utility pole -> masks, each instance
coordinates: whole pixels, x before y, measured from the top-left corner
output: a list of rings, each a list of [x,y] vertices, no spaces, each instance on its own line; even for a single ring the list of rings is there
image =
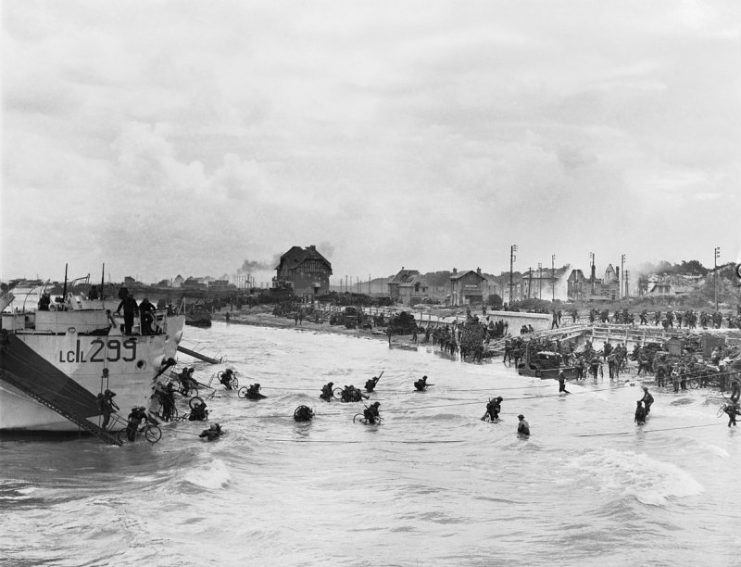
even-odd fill
[[[624,291],[625,293],[625,297],[628,298],[629,296],[629,272],[625,272],[625,279],[624,277],[625,283]]]
[[[509,295],[509,300],[510,306],[513,301],[513,264],[516,259],[515,254],[517,252],[518,248],[516,244],[512,244],[510,252],[510,272]]]
[[[555,302],[555,254],[553,254],[552,257],[552,301]]]
[[[595,276],[595,256],[594,252],[589,252],[590,262],[590,277],[591,291],[591,295],[594,296]]]
[[[542,263],[540,262],[538,263],[539,275],[539,299],[542,300]]]
[[[626,255],[622,253],[621,258],[621,265],[619,283],[619,297],[621,298],[624,296],[623,291],[625,279],[624,272],[624,266]]]
[[[528,300],[531,296],[532,278],[532,267],[529,267],[528,272],[528,287],[527,296]]]
[[[715,311],[718,312],[718,282],[717,265],[717,261],[720,256],[720,247],[715,247],[714,252],[714,285],[715,307]]]

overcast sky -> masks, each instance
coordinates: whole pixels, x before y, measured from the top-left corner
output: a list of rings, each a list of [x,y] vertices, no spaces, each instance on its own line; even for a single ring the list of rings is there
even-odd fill
[[[71,276],[99,273],[102,262],[116,282],[131,274],[147,282],[176,276],[233,274],[246,261],[267,265],[293,245],[315,245],[332,261],[335,276],[387,276],[405,266],[423,271],[476,268],[495,273],[509,269],[509,246],[519,245],[516,269],[569,262],[586,268],[590,251],[595,251],[599,270],[627,253],[628,263],[695,258],[712,267],[714,246],[721,246],[721,262],[739,259],[741,245],[741,2],[729,1],[405,1],[134,1],[2,0],[2,278],[42,276],[60,280],[68,262]]]

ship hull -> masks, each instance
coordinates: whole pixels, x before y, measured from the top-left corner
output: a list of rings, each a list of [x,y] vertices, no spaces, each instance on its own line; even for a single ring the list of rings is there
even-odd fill
[[[121,336],[114,327],[111,334],[101,335],[78,334],[74,317],[80,318],[81,312],[71,312],[69,324],[64,334],[53,334],[37,332],[16,332],[15,336],[32,349],[34,353],[48,362],[95,396],[107,388],[116,393],[114,400],[125,417],[133,406],[149,406],[154,380],[161,367],[163,361],[176,356],[177,344],[182,336],[184,317],[168,317],[164,334],[144,336]],[[8,382],[0,380],[0,431],[77,431],[77,426],[52,410],[31,398]],[[108,379],[103,378],[104,367],[108,369]],[[101,421],[101,417],[92,417],[91,422]]]

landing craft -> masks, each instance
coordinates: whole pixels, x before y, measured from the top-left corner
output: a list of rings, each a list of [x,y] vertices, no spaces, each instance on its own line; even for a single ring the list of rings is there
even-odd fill
[[[49,310],[35,310],[36,305],[26,305],[21,312],[3,312],[0,336],[0,432],[73,431],[84,429],[96,434],[101,418],[96,396],[108,388],[116,393],[116,402],[123,412],[132,407],[149,405],[153,380],[162,369],[165,362],[175,357],[182,336],[184,316],[156,315],[157,334],[141,334],[141,329],[135,326],[131,335],[123,335],[121,329],[123,320],[110,314],[118,303],[117,299],[89,299],[70,291],[50,306]]]

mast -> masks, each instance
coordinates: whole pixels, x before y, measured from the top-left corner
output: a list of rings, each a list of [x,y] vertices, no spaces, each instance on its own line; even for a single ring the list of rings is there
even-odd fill
[[[63,294],[63,298],[66,302],[67,288],[67,280],[68,268],[68,264],[65,264],[65,274],[64,279]]]

